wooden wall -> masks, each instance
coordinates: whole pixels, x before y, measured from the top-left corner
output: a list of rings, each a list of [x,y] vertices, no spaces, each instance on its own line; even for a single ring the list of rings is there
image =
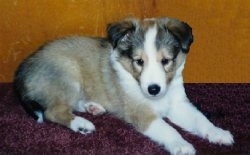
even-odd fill
[[[195,39],[194,43],[191,47],[191,51],[187,60],[184,74],[185,82],[199,83],[216,82],[228,83],[235,82],[250,82],[250,1],[244,0],[191,0],[187,1],[181,0],[0,0],[0,82],[11,82],[13,78],[13,74],[17,66],[23,59],[44,42],[63,36],[75,34],[97,36],[105,36],[106,24],[128,16],[135,16],[139,18],[168,16],[177,18],[186,21],[192,26]]]

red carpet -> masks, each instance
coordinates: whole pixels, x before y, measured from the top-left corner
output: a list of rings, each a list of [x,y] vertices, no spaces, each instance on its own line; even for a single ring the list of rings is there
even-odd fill
[[[73,132],[66,128],[49,122],[38,124],[30,117],[25,113],[15,95],[12,88],[12,84],[0,84],[0,154],[72,154],[101,155],[165,155],[168,153],[159,146],[135,131],[131,126],[107,114],[100,116],[93,116],[86,114],[81,114],[95,124],[97,131],[86,136]],[[202,155],[207,154],[211,155],[215,154],[222,155],[245,155],[250,154],[250,84],[185,84],[186,92],[192,102],[216,125],[231,131],[235,139],[235,144],[231,147],[215,145],[182,131],[178,127],[177,129],[182,133],[183,137],[193,144],[197,151],[197,154]]]

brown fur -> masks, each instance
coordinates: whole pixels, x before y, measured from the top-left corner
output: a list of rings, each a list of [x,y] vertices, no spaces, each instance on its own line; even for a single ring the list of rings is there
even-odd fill
[[[111,24],[108,29],[110,44],[105,39],[82,37],[70,37],[55,41],[46,45],[22,63],[16,73],[15,78],[15,85],[23,101],[30,100],[37,102],[44,108],[46,119],[69,127],[70,123],[76,116],[71,112],[76,109],[79,100],[86,102],[95,102],[100,104],[108,111],[128,122],[133,124],[140,132],[145,131],[150,124],[157,116],[148,104],[143,101],[134,100],[130,96],[119,84],[119,78],[114,70],[110,61],[110,55],[113,48],[123,49],[126,45],[121,38],[126,40],[140,23],[141,30],[145,31],[154,24],[163,20],[146,20],[142,22],[133,19],[129,19],[117,23]],[[117,59],[122,65],[137,81],[143,68],[135,65],[129,57]],[[170,68],[177,68],[184,59],[184,54],[179,54],[175,65],[170,65]],[[142,58],[147,65],[147,56],[141,51],[137,51],[136,56]],[[175,31],[175,25],[179,22],[175,22],[166,25]],[[162,51],[159,54],[159,62],[167,54]],[[170,82],[174,75],[173,71],[166,80]],[[169,69],[166,65],[165,69],[167,73]]]
[[[64,125],[69,127],[70,123],[74,118],[74,115],[72,113],[72,108],[68,105],[64,103],[53,103],[55,104],[48,105],[46,112],[45,110],[45,115],[46,119],[50,120],[50,121]]]

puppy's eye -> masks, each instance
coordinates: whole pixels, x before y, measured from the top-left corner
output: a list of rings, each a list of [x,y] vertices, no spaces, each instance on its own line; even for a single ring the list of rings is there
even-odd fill
[[[169,62],[169,60],[165,58],[164,57],[161,61],[161,62],[163,66],[168,64]]]
[[[136,64],[140,66],[143,66],[144,64],[144,63],[143,59],[139,59],[135,60]]]

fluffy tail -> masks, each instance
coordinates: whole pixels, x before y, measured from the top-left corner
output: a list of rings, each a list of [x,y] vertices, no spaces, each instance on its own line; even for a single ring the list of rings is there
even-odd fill
[[[44,120],[44,108],[38,103],[36,101],[28,100],[24,101],[26,100],[21,100],[21,103],[26,112],[35,119],[38,123],[42,123]]]
[[[27,98],[26,92],[25,85],[24,87],[23,81],[19,80],[20,79],[15,79],[14,82],[14,89],[21,103],[21,104],[27,113],[35,119],[38,123],[42,123],[44,119],[44,109],[38,102],[31,99],[30,100],[28,96]]]
[[[21,104],[28,114],[34,118],[38,122],[43,122],[44,118],[44,111],[45,109],[38,103],[43,103],[38,100],[35,100],[28,95],[27,83],[29,75],[33,72],[32,63],[32,61],[29,61],[27,60],[22,62],[16,71],[15,74],[13,83],[14,89],[21,102]]]

